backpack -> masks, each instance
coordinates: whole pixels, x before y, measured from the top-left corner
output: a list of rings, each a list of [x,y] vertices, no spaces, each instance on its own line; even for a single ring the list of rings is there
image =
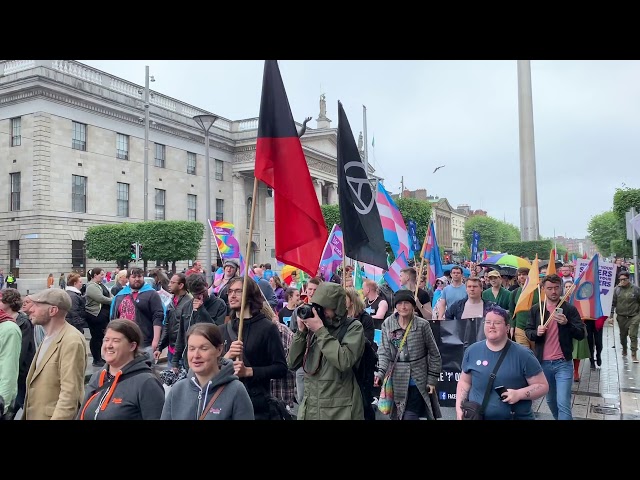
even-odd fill
[[[365,345],[362,355],[358,361],[352,368],[354,375],[359,386],[362,398],[365,420],[375,420],[375,412],[372,405],[373,397],[372,391],[377,363],[377,355],[372,345],[369,340],[365,338]],[[342,323],[335,336],[341,344],[349,326],[358,319],[348,318]]]

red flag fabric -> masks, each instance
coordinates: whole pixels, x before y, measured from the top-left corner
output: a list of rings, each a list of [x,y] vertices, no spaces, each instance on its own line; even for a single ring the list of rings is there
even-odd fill
[[[588,257],[586,252],[584,252],[583,255],[582,259],[583,257],[583,259],[587,259]]]
[[[569,251],[565,252],[564,257],[564,262],[567,263],[568,263],[568,252]]]
[[[283,263],[297,267],[312,276],[316,275],[328,234],[324,220],[301,145],[277,62],[273,60],[266,60],[264,66],[263,81],[256,150],[255,177],[271,187],[274,192],[275,236],[276,259]]]

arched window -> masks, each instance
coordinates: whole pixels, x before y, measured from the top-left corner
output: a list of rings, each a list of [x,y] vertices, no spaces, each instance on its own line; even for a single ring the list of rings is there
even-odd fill
[[[258,245],[254,242],[252,240],[251,244],[250,259],[249,264],[254,264],[258,263],[257,261]]]

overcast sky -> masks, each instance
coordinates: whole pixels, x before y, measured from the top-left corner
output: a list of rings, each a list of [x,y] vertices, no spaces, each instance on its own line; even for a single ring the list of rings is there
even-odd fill
[[[490,216],[520,226],[519,136],[517,60],[479,61],[357,61],[281,60],[279,64],[295,121],[301,122],[307,115],[314,118],[308,125],[315,129],[321,92],[327,96],[327,114],[337,128],[337,100],[342,101],[356,140],[363,125],[362,104],[367,107],[369,159],[389,192],[399,193],[403,175],[406,189],[426,188],[429,194],[447,198],[454,208],[461,203],[486,210]],[[637,160],[640,149],[640,61],[536,61],[531,61],[531,73],[540,234],[550,238],[555,234],[583,239],[591,216],[611,209],[616,186],[640,187],[640,171]],[[146,64],[155,78],[151,89],[232,120],[258,117],[264,61],[157,61],[79,60],[83,63],[144,86]],[[433,175],[434,167],[446,165]]]

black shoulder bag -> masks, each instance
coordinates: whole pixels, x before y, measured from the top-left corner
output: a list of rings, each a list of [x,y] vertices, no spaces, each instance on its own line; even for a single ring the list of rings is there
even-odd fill
[[[508,340],[489,378],[483,400],[482,405],[476,402],[465,400],[461,403],[461,408],[463,413],[462,420],[484,420],[484,413],[489,400],[490,395],[496,375],[508,351],[511,344],[511,340]]]

